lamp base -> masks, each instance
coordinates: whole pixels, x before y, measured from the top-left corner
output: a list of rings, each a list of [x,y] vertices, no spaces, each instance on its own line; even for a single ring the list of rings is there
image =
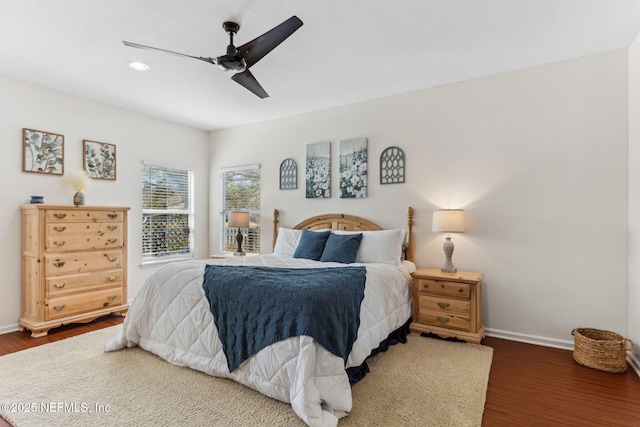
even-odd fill
[[[446,261],[444,266],[441,268],[441,272],[453,273],[457,272],[457,268],[452,264],[452,256],[454,249],[454,245],[452,241],[450,236],[447,236],[445,241],[443,245],[443,249],[445,254]]]
[[[246,254],[246,252],[233,252],[233,256],[245,256]]]

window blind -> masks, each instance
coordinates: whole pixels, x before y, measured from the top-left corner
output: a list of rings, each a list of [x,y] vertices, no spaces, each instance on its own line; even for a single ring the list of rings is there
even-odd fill
[[[191,171],[183,169],[146,163],[143,165],[142,182],[142,236],[143,262],[172,257],[193,257],[193,175]]]

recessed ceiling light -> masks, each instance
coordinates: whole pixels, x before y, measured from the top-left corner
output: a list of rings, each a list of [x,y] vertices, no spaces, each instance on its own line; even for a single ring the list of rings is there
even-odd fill
[[[146,71],[150,69],[150,67],[146,64],[139,62],[135,61],[131,61],[129,62],[128,63],[129,67],[135,70],[140,71]]]

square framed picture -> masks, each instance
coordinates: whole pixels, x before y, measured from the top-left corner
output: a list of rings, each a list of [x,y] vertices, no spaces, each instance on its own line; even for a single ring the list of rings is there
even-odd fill
[[[48,132],[23,128],[23,172],[29,172],[63,176],[64,172],[64,136],[59,134]]]
[[[112,144],[88,140],[83,140],[83,168],[92,179],[112,180],[116,180],[116,146]]]

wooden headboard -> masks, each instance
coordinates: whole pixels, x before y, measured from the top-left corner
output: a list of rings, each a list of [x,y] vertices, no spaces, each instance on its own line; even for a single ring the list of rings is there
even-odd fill
[[[340,230],[347,231],[369,231],[382,230],[384,229],[368,219],[353,215],[336,213],[313,216],[303,221],[291,228],[296,229],[311,229],[315,230],[322,229]],[[407,230],[407,245],[405,249],[405,259],[412,261],[414,260],[414,249],[412,232],[413,220],[413,207],[408,207]],[[274,249],[278,234],[279,218],[279,213],[278,209],[274,209],[273,230],[273,247]]]

